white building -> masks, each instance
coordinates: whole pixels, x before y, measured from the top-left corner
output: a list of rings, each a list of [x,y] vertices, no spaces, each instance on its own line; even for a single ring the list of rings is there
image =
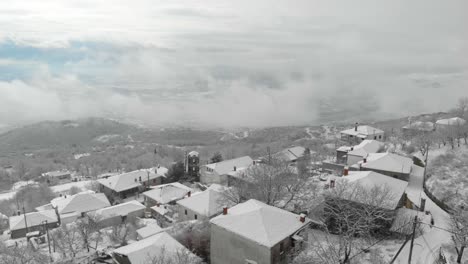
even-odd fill
[[[351,166],[351,170],[358,170],[373,171],[405,181],[409,181],[409,176],[412,170],[413,160],[410,158],[402,156],[392,153],[384,152],[386,153],[371,153],[366,157],[362,160],[355,164]]]
[[[214,183],[226,185],[227,183],[227,179],[229,172],[235,171],[238,169],[247,168],[255,162],[248,156],[244,156],[238,158],[222,161],[217,163],[213,163],[201,166],[200,171],[201,175],[200,176],[200,181],[204,184],[210,184]]]
[[[337,149],[337,163],[351,165],[355,164],[371,153],[375,153],[382,149],[384,145],[382,142],[374,140],[364,140],[359,144],[351,147],[347,146],[343,146]]]
[[[381,130],[367,125],[360,125],[356,124],[354,128],[341,131],[340,133],[341,135],[341,139],[347,142],[354,142],[358,143],[365,139],[382,141],[384,138],[384,131]]]
[[[297,215],[275,207],[267,205],[257,200],[252,199],[226,210],[220,215],[210,220],[211,226],[211,263],[216,264],[222,264],[226,263],[235,264],[255,263],[259,264],[282,263],[287,263],[287,259],[288,251],[294,249],[301,249],[304,238],[301,235],[311,221],[303,215]]]
[[[202,192],[196,193],[191,196],[181,200],[177,201],[178,208],[178,212],[179,220],[185,221],[188,220],[193,220],[208,219],[221,213],[225,205],[231,204],[224,198],[223,193],[225,191],[225,187],[216,184],[212,184],[208,189]]]

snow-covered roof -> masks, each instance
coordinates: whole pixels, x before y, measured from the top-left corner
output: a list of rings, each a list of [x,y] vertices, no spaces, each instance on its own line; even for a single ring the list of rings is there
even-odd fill
[[[366,136],[371,135],[383,133],[385,132],[379,129],[366,125],[361,125],[356,127],[358,128],[353,128],[341,131],[342,134],[353,135],[353,136],[362,137],[368,137]]]
[[[128,258],[130,264],[143,264],[150,263],[152,258],[156,257],[160,255],[164,254],[165,257],[169,258],[180,252],[187,252],[191,258],[198,259],[197,257],[181,244],[167,233],[163,232],[157,234],[128,245],[123,247],[118,248],[113,251],[113,254]]]
[[[428,131],[433,131],[434,129],[434,123],[427,121],[428,122],[420,121],[416,121],[404,126],[403,125],[403,129],[411,130]]]
[[[56,214],[55,210],[46,210],[46,211],[26,213],[26,219],[28,228],[29,227],[38,226],[44,224],[43,222],[46,221],[50,223],[58,222],[58,218]],[[22,229],[26,227],[25,222],[25,216],[23,215],[19,215],[17,216],[13,216],[9,218],[9,224],[10,230],[15,230]]]
[[[137,230],[136,231],[139,237],[140,237],[143,239],[159,233],[164,231],[164,229],[160,227],[157,223],[153,223],[146,226]]]
[[[221,212],[225,202],[223,198],[222,190],[218,189],[220,188],[216,186],[211,187],[206,190],[193,195],[184,199],[177,201],[177,204],[193,211],[199,214],[204,216],[209,217],[213,216]]]
[[[251,157],[247,156],[237,158],[223,161],[217,163],[213,163],[205,165],[207,167],[214,170],[215,171],[220,175],[224,175],[229,173],[229,172],[234,170],[234,167],[239,168],[243,167],[247,167],[253,164],[253,161]]]
[[[442,119],[441,119],[437,121],[436,122],[437,125],[463,125],[467,122],[463,119],[458,117],[452,117],[454,118]]]
[[[177,182],[166,184],[151,187],[153,189],[142,194],[147,197],[161,204],[165,204],[181,199],[186,196],[188,192],[192,192],[192,189],[184,185]]]
[[[199,153],[196,151],[192,151],[188,153],[188,156],[199,156]]]
[[[391,193],[386,201],[386,203],[381,205],[385,208],[391,209],[395,209],[397,206],[408,185],[408,182],[391,177],[378,173],[371,171],[350,171],[348,175],[337,179],[347,181],[358,185],[368,190],[369,190],[375,187],[386,187]],[[357,195],[356,198],[360,198]],[[355,202],[361,202],[360,200]]]
[[[146,209],[145,208],[145,206],[139,202],[135,200],[108,207],[97,210],[92,214],[97,217],[99,221],[100,220],[106,219],[110,218],[114,216],[125,216],[131,213]]]
[[[60,171],[52,171],[44,173],[43,172],[43,176],[54,177],[60,177],[64,176],[71,175],[71,172],[66,170],[62,170]]]
[[[310,220],[306,219],[304,223],[300,221],[300,216],[273,206],[268,205],[256,200],[252,199],[228,209],[228,215],[220,215],[210,220],[211,223],[238,235],[265,246],[271,247],[309,224]]]
[[[104,186],[113,190],[117,192],[120,192],[141,186],[142,182],[146,182],[148,179],[148,171],[149,173],[149,180],[155,179],[159,177],[166,177],[166,172],[167,174],[168,169],[163,167],[158,167],[160,168],[143,169],[121,174],[110,177],[106,179],[99,179],[98,182]]]
[[[300,146],[296,146],[294,147],[288,148],[281,151],[273,155],[274,158],[284,161],[290,162],[298,159],[304,156],[305,148]]]
[[[369,153],[366,159],[366,163],[360,161],[352,167],[357,167],[361,166],[364,168],[385,171],[400,173],[408,174],[411,172],[411,168],[413,163],[412,159],[407,157],[402,156],[392,153],[387,152],[385,153]]]
[[[368,155],[366,154],[372,153],[376,153],[383,145],[383,143],[379,141],[375,140],[371,140],[365,139],[367,140],[364,140],[359,144],[352,147],[346,146],[342,146],[337,149],[337,151],[349,152],[347,154],[364,157]]]
[[[52,200],[51,203],[54,208],[58,206],[58,213],[63,214],[74,212],[82,213],[84,212],[88,212],[103,208],[110,206],[110,203],[107,198],[103,193],[95,193],[91,191],[86,191],[74,195],[68,196],[59,197]]]

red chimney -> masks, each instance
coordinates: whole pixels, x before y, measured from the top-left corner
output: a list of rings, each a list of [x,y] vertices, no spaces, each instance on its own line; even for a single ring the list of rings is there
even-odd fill
[[[160,207],[160,204],[158,203],[155,205],[158,207]]]
[[[187,194],[188,197],[191,197],[191,192],[190,190]]]
[[[226,206],[224,206],[223,209],[223,215],[227,215],[228,211],[228,207]]]
[[[348,176],[349,172],[349,168],[346,166],[345,165],[343,172],[343,176]]]
[[[300,214],[300,222],[304,223],[305,222],[305,218],[306,218],[305,214]]]
[[[330,188],[334,188],[335,186],[335,180],[330,180]]]

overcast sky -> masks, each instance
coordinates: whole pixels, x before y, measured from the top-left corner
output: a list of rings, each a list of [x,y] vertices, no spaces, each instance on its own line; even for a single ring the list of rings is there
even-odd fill
[[[212,126],[253,126],[311,124],[331,119],[348,120],[394,116],[444,110],[454,105],[458,97],[468,95],[468,1],[459,0],[441,1],[398,0],[386,1],[243,0],[163,1],[147,0],[1,0],[0,5],[0,124],[101,116],[158,124],[196,124]]]

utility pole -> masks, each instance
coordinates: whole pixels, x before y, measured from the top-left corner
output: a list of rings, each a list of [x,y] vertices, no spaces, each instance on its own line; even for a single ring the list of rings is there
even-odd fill
[[[48,246],[49,252],[49,256],[51,253],[51,249],[50,242],[49,233],[48,224],[48,220],[45,220],[44,223],[45,223],[45,227],[47,236]]]
[[[413,226],[413,230],[411,238],[410,251],[408,259],[408,264],[411,264],[412,254],[414,242],[416,230],[418,219],[417,214],[414,219]]]
[[[411,237],[407,236],[404,242],[395,255],[392,259],[390,263],[391,264],[393,264],[396,259],[402,250],[409,240],[409,238]]]
[[[147,189],[151,188],[150,187],[150,170],[147,170]]]
[[[23,196],[22,204],[23,214],[25,223],[26,233],[26,234],[29,233],[27,222],[27,219],[25,211],[24,202],[24,198]]]
[[[268,157],[268,164],[271,165],[271,157],[270,148],[268,145],[267,149]]]

